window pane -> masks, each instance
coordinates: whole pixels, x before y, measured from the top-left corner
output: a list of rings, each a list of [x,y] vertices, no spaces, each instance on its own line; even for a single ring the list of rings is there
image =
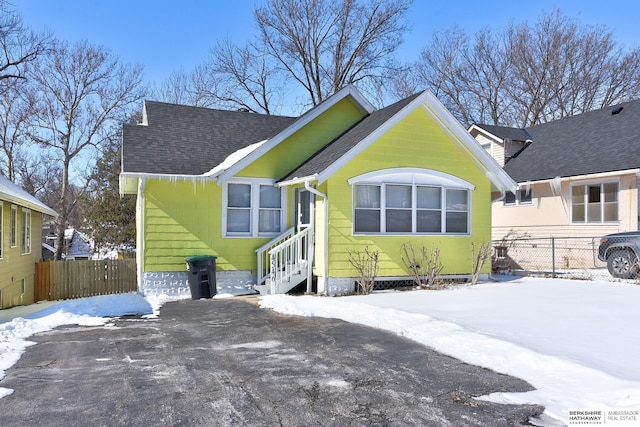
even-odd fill
[[[510,192],[507,192],[505,196],[504,203],[506,205],[514,205],[516,201],[516,197],[514,193]]]
[[[356,208],[379,208],[381,199],[380,194],[380,186],[364,185],[357,185],[355,188],[356,194],[355,196]]]
[[[386,207],[397,208],[411,208],[411,186],[387,185],[386,188]]]
[[[446,192],[446,210],[467,211],[467,190],[455,190],[448,189]]]
[[[247,184],[228,184],[228,207],[251,207],[251,185]]]
[[[584,202],[584,186],[575,186],[573,187],[572,188],[572,203],[576,203],[583,204]]]
[[[585,220],[584,204],[576,204],[574,203],[572,207],[572,222],[584,222]]]
[[[601,204],[599,203],[589,203],[587,206],[587,222],[601,222]]]
[[[259,204],[260,208],[281,208],[281,190],[277,187],[264,185],[260,185],[260,199]]]
[[[227,209],[227,232],[250,232],[250,209]]]
[[[520,203],[523,204],[527,204],[532,202],[532,193],[531,189],[528,190],[524,189],[520,191]]]
[[[417,208],[437,209],[441,209],[441,188],[437,187],[417,187]]]
[[[355,223],[354,228],[355,232],[359,232],[363,233],[370,232],[380,232],[380,210],[371,210],[355,209]]]
[[[610,203],[605,203],[604,210],[604,221],[617,221],[618,219],[618,206],[617,202],[614,202]]]
[[[618,198],[618,188],[617,183],[611,183],[607,184],[604,184],[604,201],[607,202],[617,202]]]
[[[467,212],[446,212],[446,233],[467,233]]]
[[[396,210],[386,209],[386,232],[412,232],[412,214],[411,210]]]
[[[280,210],[260,210],[259,215],[259,232],[280,232]]]
[[[416,221],[417,232],[428,232],[441,233],[441,210],[420,210],[416,212],[417,216]]]
[[[601,188],[600,184],[595,186],[589,186],[588,189],[588,203],[599,203],[601,199]]]

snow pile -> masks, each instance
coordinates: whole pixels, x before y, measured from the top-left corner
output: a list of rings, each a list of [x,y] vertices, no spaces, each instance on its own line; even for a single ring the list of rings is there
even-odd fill
[[[108,322],[110,317],[129,315],[142,315],[152,313],[152,307],[142,296],[132,293],[124,294],[92,297],[65,301],[23,318],[17,318],[9,322],[0,324],[0,380],[4,378],[6,370],[15,364],[27,347],[35,343],[25,340],[35,334],[53,329],[60,326],[74,324],[85,326],[99,326],[104,325]],[[0,387],[0,398],[10,394],[14,390]]]
[[[443,291],[382,292],[366,296],[353,296],[337,298],[295,297],[280,295],[262,297],[261,306],[290,314],[336,318],[394,332],[466,362],[527,380],[536,390],[525,393],[497,393],[481,398],[502,403],[531,403],[545,405],[547,415],[566,423],[569,408],[640,408],[640,286],[621,283],[522,278],[511,282],[481,284],[477,286],[463,286]]]

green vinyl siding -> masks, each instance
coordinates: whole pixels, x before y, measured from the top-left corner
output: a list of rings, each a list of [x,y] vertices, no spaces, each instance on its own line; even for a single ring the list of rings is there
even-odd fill
[[[178,271],[185,270],[185,261],[187,257],[197,255],[217,255],[217,270],[256,270],[256,258],[255,249],[272,238],[222,238],[222,187],[213,182],[204,182],[153,180],[148,180],[145,185],[144,198],[144,217],[143,272]]]
[[[357,107],[350,98],[344,98],[314,120],[296,132],[239,172],[236,176],[268,178],[281,178],[349,128],[364,117],[365,113]]]
[[[363,250],[365,246],[380,252],[379,277],[407,276],[407,272],[400,258],[402,243],[411,243],[416,247],[438,247],[441,252],[440,258],[444,266],[443,274],[469,274],[471,270],[471,242],[490,241],[490,217],[491,197],[490,182],[467,154],[440,129],[437,125],[421,108],[410,114],[365,149],[326,181],[326,190],[329,195],[329,253],[328,268],[330,277],[352,277],[356,274],[348,259],[348,250]],[[351,178],[370,172],[390,168],[423,168],[446,173],[460,178],[474,185],[475,189],[471,193],[471,223],[469,236],[443,235],[354,235],[352,227],[352,187],[347,181]]]

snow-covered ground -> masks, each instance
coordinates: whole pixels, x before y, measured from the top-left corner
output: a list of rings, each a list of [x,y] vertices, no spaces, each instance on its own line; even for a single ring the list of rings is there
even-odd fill
[[[333,298],[310,296],[297,297],[281,295],[262,297],[261,305],[288,314],[337,318],[394,332],[467,362],[524,379],[537,389],[526,393],[498,393],[480,398],[505,403],[533,403],[545,405],[546,425],[561,425],[567,422],[567,409],[578,408],[640,410],[640,286],[630,283],[527,278],[513,279],[436,291],[377,292],[371,295]],[[134,293],[66,301],[46,308],[34,314],[0,324],[0,380],[30,344],[28,336],[66,324],[108,325],[108,318],[130,314],[156,316],[165,299],[146,299]],[[0,387],[0,398],[13,392]],[[618,425],[631,426],[640,425],[639,421]],[[216,295],[221,299],[229,295]]]
[[[526,393],[497,393],[481,398],[503,403],[532,403],[545,405],[545,415],[566,424],[569,409],[587,408],[600,409],[622,408],[640,410],[640,285],[626,283],[527,278],[516,278],[501,282],[459,287],[442,291],[381,292],[370,295],[335,298],[269,296],[262,299],[261,305],[283,313],[336,318],[394,332],[466,362],[524,379],[537,389]],[[639,417],[637,422],[622,425],[640,425]]]

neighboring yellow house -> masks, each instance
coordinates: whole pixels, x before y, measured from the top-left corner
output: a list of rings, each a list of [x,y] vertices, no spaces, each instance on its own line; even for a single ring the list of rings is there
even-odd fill
[[[56,212],[4,177],[0,175],[0,308],[6,308],[18,305],[24,305],[34,303],[34,287],[35,263],[41,259],[41,227],[43,214],[57,216]]]
[[[354,87],[348,86],[297,119],[233,111],[223,111],[151,102],[145,102],[142,124],[123,127],[123,159],[119,185],[122,193],[137,194],[137,255],[139,288],[143,293],[178,292],[187,288],[185,258],[194,255],[216,255],[218,288],[255,287],[265,293],[283,293],[306,281],[306,290],[326,294],[341,294],[353,291],[357,274],[348,259],[350,252],[368,250],[380,252],[378,281],[392,285],[411,279],[401,259],[402,244],[440,248],[444,276],[468,276],[471,272],[471,245],[491,241],[491,202],[517,186],[428,90],[377,111]]]

